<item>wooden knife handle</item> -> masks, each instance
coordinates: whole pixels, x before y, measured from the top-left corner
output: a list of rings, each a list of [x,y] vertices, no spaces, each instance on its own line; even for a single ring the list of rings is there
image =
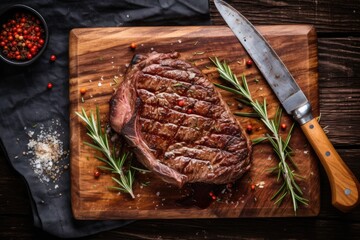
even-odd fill
[[[332,205],[344,212],[347,212],[354,208],[359,202],[359,182],[351,171],[343,161],[336,151],[319,124],[316,118],[315,118],[301,126],[302,129],[320,160],[328,176],[332,193]]]

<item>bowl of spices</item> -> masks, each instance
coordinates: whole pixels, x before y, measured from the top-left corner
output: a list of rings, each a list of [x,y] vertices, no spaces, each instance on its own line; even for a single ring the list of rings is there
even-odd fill
[[[13,65],[22,66],[28,65],[36,61],[43,53],[48,43],[48,28],[45,20],[41,15],[41,14],[34,9],[28,6],[20,4],[16,4],[9,7],[0,13],[0,59],[5,62]]]

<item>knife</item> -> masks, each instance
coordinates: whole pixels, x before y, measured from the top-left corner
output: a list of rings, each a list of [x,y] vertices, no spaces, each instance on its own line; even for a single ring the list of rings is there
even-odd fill
[[[342,211],[347,212],[354,208],[359,202],[359,193],[360,185],[355,176],[347,166],[336,151],[316,119],[312,116],[310,103],[284,64],[269,44],[250,22],[234,8],[222,0],[214,0],[215,5],[225,21],[253,60],[288,114],[292,115],[295,120],[300,124],[301,128],[321,162],[327,174],[331,188],[333,206]]]

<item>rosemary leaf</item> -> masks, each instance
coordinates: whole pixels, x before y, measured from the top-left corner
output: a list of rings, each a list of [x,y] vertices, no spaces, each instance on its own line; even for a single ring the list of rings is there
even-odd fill
[[[285,191],[283,193],[275,202],[276,205],[281,205],[281,204],[283,200],[287,194],[289,192]],[[294,204],[294,209],[297,209],[297,205],[295,206]],[[293,202],[295,204],[296,204],[294,200]]]
[[[89,146],[90,147],[95,149],[99,151],[103,151],[101,150],[103,149],[93,144],[86,142],[84,142],[84,144]]]
[[[295,169],[296,170],[298,170],[298,167],[296,163],[295,163],[290,155],[287,155],[287,159],[291,161],[290,162]]]
[[[250,113],[244,112],[235,112],[234,115],[246,117],[256,118],[260,118],[260,116],[255,112]]]
[[[109,186],[108,189],[112,189],[124,192],[126,192],[126,189],[118,187],[113,186]]]
[[[235,94],[240,94],[242,93],[234,89],[233,88],[218,84],[214,83],[214,85],[222,89]]]
[[[278,107],[274,118],[275,126],[276,126],[276,130],[279,131],[280,125],[281,124],[282,110],[280,107]]]
[[[295,187],[295,188],[298,192],[298,193],[302,195],[303,193],[301,189],[298,185],[294,180],[293,178],[292,180],[293,184]]]
[[[234,99],[239,102],[244,104],[248,106],[252,106],[250,102],[242,98],[239,98],[235,97]]]
[[[99,170],[112,171],[112,168],[111,168],[104,166],[98,166],[97,168],[101,169]]]
[[[131,167],[131,168],[138,171],[139,172],[147,173],[152,171],[150,171],[145,169],[143,169],[132,166]]]
[[[282,185],[278,190],[271,198],[271,200],[275,199],[284,189],[286,186],[286,185],[284,182]]]
[[[266,138],[268,137],[260,137],[252,140],[253,145],[259,144],[260,143],[268,139]]]
[[[279,172],[279,168],[277,167],[273,167],[268,169],[267,168],[267,172],[272,173]]]
[[[109,164],[109,161],[108,160],[104,158],[99,156],[96,156],[94,157],[100,161],[105,162],[103,163]]]
[[[281,176],[282,172],[282,167],[281,166],[277,168],[279,169],[277,176],[277,181],[280,181],[280,179],[282,175]],[[285,184],[287,183],[285,182],[284,182]]]

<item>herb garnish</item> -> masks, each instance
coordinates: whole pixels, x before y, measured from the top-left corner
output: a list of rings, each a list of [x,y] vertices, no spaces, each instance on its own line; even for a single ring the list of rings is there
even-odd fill
[[[291,158],[291,149],[289,145],[294,124],[291,127],[285,141],[279,134],[279,130],[282,111],[279,107],[273,120],[268,117],[266,99],[264,98],[263,103],[253,99],[249,90],[245,76],[242,74],[242,83],[240,83],[235,75],[225,61],[222,64],[215,56],[215,59],[210,59],[214,64],[216,66],[221,78],[231,84],[234,88],[229,87],[219,84],[214,84],[218,87],[222,89],[241,96],[243,97],[241,102],[252,107],[254,111],[253,113],[236,113],[236,115],[247,116],[255,116],[259,117],[271,133],[271,135],[267,133],[264,137],[252,140],[254,144],[256,144],[267,140],[272,144],[274,152],[275,152],[279,159],[279,164],[276,166],[270,169],[270,172],[277,173],[277,178],[278,182],[282,177],[283,184],[270,200],[276,199],[274,203],[280,205],[286,195],[290,194],[295,214],[298,208],[298,202],[307,205],[309,200],[303,198],[303,194],[299,186],[296,182],[295,177],[301,177],[293,172],[295,171],[291,169],[287,161],[288,159],[296,169],[296,165]]]
[[[130,194],[132,198],[135,198],[132,188],[134,179],[135,170],[131,166],[125,169],[124,167],[125,163],[130,165],[130,161],[132,157],[132,153],[126,151],[119,154],[116,153],[115,146],[111,149],[109,145],[108,138],[107,134],[103,131],[101,127],[100,112],[98,106],[96,109],[96,120],[92,111],[89,117],[83,108],[82,109],[81,113],[75,112],[75,114],[81,118],[86,124],[87,130],[88,130],[87,135],[92,139],[94,144],[87,142],[83,143],[101,152],[105,157],[96,156],[97,159],[107,164],[107,166],[100,166],[97,168],[109,171],[114,174],[118,175],[118,178],[112,177],[113,181],[115,181],[120,187],[114,186],[109,187],[109,188],[118,190]]]

